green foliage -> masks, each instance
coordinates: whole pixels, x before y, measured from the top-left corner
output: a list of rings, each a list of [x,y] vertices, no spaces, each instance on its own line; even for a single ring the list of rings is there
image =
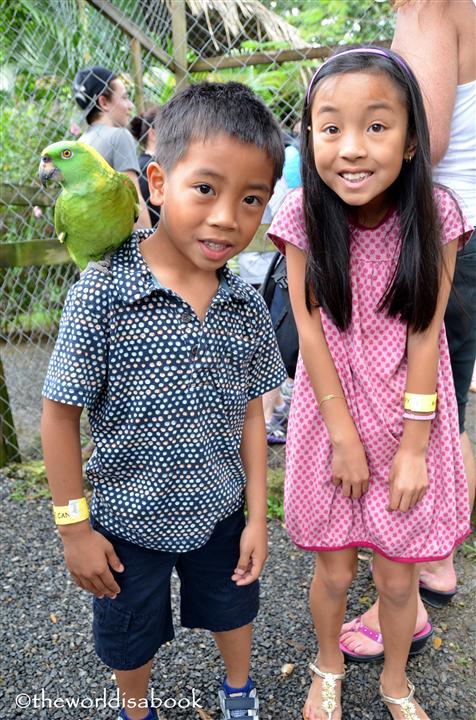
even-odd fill
[[[286,21],[295,26],[306,41],[311,44],[325,46],[333,46],[339,44],[367,43],[384,40],[390,40],[393,34],[394,22],[394,13],[389,0],[319,0],[311,2],[307,0],[293,0],[290,4],[289,0],[265,0],[264,4],[284,17]]]
[[[13,464],[9,466],[9,475],[13,480],[13,486],[11,492],[11,496],[13,500],[20,502],[27,500],[33,500],[50,497],[50,493],[47,482],[46,473],[43,461],[38,460],[23,464]]]
[[[276,519],[284,523],[283,490],[284,480],[284,470],[281,468],[274,469],[268,468],[268,509],[267,514],[269,519]]]
[[[463,551],[465,556],[469,558],[472,562],[476,564],[476,537],[472,536],[470,539],[463,543]]]

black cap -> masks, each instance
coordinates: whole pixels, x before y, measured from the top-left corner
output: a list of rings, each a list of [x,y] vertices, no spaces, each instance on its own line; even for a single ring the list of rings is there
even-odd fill
[[[87,114],[96,106],[98,97],[103,94],[109,83],[117,77],[115,73],[101,66],[93,66],[78,71],[74,79],[73,86],[73,91],[75,99],[80,108],[84,110]]]

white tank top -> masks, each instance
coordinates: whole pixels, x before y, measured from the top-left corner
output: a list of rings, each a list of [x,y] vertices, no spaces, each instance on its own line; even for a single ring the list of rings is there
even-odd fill
[[[448,149],[444,157],[434,169],[434,179],[453,190],[459,199],[463,211],[472,225],[476,225],[476,80],[465,84],[457,86],[455,104],[451,122],[450,137]]]

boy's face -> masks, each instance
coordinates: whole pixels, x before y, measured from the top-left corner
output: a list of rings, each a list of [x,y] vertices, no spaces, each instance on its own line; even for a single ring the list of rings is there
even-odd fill
[[[263,212],[272,192],[273,164],[265,151],[252,144],[244,144],[224,133],[203,141],[192,141],[184,157],[168,172],[156,163],[151,163],[147,169],[152,202],[162,207],[157,236],[163,250],[184,269],[210,271],[215,271],[235,255],[245,249],[252,239],[261,221]]]

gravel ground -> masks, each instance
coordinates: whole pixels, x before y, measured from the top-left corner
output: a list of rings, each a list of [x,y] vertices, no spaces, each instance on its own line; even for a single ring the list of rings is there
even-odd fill
[[[3,655],[0,671],[0,719],[5,720],[12,718],[60,720],[64,718],[114,720],[118,714],[112,709],[101,709],[104,695],[110,701],[115,691],[110,671],[95,658],[90,631],[91,612],[90,598],[70,581],[63,562],[61,544],[52,524],[48,499],[16,502],[10,496],[13,479],[6,477],[1,479],[3,556],[5,561],[2,595],[3,607],[1,633]],[[298,551],[291,545],[283,528],[276,522],[270,522],[270,557],[262,583],[262,609],[256,624],[253,658],[253,674],[258,685],[262,705],[261,720],[298,720],[309,682],[306,666],[316,653],[313,631],[307,607],[307,598],[313,560],[310,554]],[[459,549],[456,561],[460,585],[458,596],[449,608],[431,611],[436,634],[441,640],[440,648],[430,643],[424,653],[409,662],[409,675],[418,688],[418,695],[433,720],[472,720],[476,702],[474,670],[476,641],[474,621],[475,610],[476,567]],[[176,641],[164,647],[157,658],[151,685],[156,699],[160,698],[169,705],[180,700],[184,708],[192,702],[192,692],[207,714],[200,714],[191,708],[161,710],[161,720],[202,719],[217,718],[216,690],[224,672],[221,661],[208,634],[201,631],[188,631],[178,628]],[[377,696],[378,678],[381,664],[366,666],[350,665],[346,679],[343,712],[344,720],[382,720],[388,716]],[[362,611],[374,597],[374,589],[368,575],[369,556],[362,553],[358,578],[350,592],[349,616]],[[47,705],[56,699],[78,699],[84,706],[71,711]],[[25,692],[20,701],[32,703],[27,710],[15,707],[15,697]],[[289,677],[282,676],[281,669],[284,663],[294,663],[294,670]],[[94,713],[87,707],[92,700],[100,708]],[[178,585],[175,581],[172,592],[177,595]]]

